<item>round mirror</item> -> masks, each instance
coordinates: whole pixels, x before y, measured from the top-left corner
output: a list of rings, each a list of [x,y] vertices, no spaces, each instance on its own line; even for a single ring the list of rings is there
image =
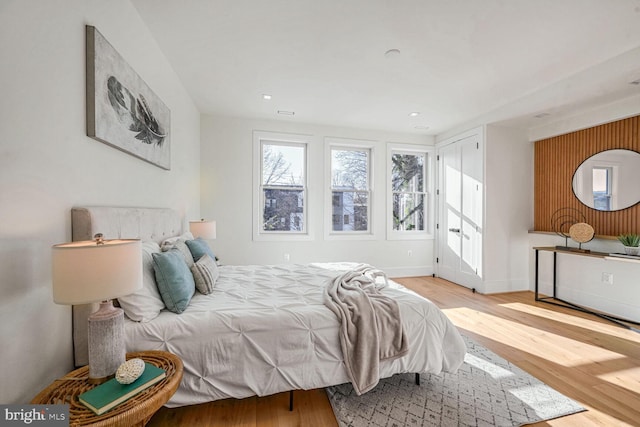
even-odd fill
[[[575,171],[572,182],[573,192],[582,203],[591,208],[602,211],[614,211],[628,208],[640,202],[640,152],[624,149],[615,149],[600,152],[586,159]]]

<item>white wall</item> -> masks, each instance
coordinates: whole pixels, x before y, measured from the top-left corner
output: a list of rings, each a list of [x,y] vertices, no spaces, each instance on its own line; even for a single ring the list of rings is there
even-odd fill
[[[126,0],[29,0],[3,0],[0,6],[0,45],[2,93],[0,100],[0,287],[0,403],[27,403],[42,388],[72,368],[71,308],[53,304],[50,273],[50,245],[70,240],[70,208],[79,205],[112,205],[175,208],[190,218],[199,216],[199,163],[200,115],[132,5]],[[85,24],[95,25],[172,111],[172,170],[166,171],[87,137],[85,126]]]
[[[392,276],[432,274],[433,270],[433,240],[401,241],[389,241],[385,239],[386,167],[386,142],[393,142],[433,145],[432,137],[296,123],[292,121],[270,121],[208,116],[203,116],[201,131],[202,138],[201,159],[202,192],[201,203],[203,217],[217,220],[217,239],[212,245],[224,264],[274,264],[285,263],[284,253],[290,254],[290,263],[337,261],[365,262],[384,269]],[[312,135],[308,155],[309,159],[309,228],[315,239],[309,241],[252,241],[252,202],[253,180],[252,159],[254,130]],[[325,186],[324,177],[324,137],[333,137],[370,140],[375,141],[374,168],[373,229],[376,236],[375,240],[325,240],[323,227],[325,211],[323,207]],[[407,256],[410,249],[413,256]]]
[[[528,130],[530,141],[536,141],[611,122],[634,116],[640,114],[640,94],[589,109],[578,114],[568,115],[564,115],[554,119],[541,126],[533,127]]]
[[[522,130],[514,129],[492,125],[486,125],[485,131],[485,222],[483,253],[484,265],[484,293],[504,292],[529,289],[528,266],[527,255],[529,251],[528,231],[533,227],[533,144],[527,141],[526,133]]]

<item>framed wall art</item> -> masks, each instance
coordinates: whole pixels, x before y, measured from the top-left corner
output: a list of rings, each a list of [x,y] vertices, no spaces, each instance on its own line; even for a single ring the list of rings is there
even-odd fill
[[[86,84],[87,112],[87,135],[97,140],[165,169],[170,170],[170,110],[110,44],[94,26],[86,26]]]

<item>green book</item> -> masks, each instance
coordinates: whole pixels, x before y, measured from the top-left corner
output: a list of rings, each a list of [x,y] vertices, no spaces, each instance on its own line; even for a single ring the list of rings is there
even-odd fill
[[[149,363],[145,363],[145,368],[141,376],[132,383],[128,384],[121,384],[114,378],[90,390],[79,395],[79,400],[97,415],[103,414],[166,377],[166,372],[162,369],[155,366]]]

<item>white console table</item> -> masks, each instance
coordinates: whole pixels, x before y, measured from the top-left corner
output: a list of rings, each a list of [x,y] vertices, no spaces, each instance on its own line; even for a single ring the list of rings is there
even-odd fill
[[[630,325],[640,325],[640,323],[617,317],[604,313],[592,310],[557,297],[556,289],[557,287],[557,253],[580,256],[600,258],[601,259],[627,262],[640,263],[640,260],[611,256],[607,253],[575,251],[550,247],[534,247],[535,253],[535,301],[547,303],[584,312],[594,315],[612,322],[627,329],[640,333],[640,329]],[[539,290],[539,251],[553,252],[553,290],[551,296],[540,297]]]

